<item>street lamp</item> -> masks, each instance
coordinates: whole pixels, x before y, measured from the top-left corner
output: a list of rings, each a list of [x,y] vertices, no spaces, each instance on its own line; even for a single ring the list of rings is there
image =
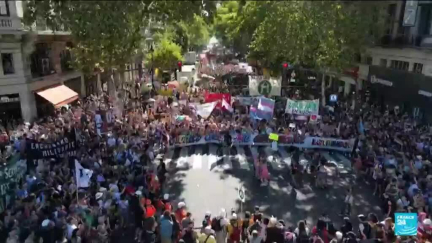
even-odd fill
[[[152,93],[155,92],[154,79],[154,58],[154,50],[153,45],[154,47],[153,38],[147,38],[146,41],[148,44],[148,50],[151,54],[151,79],[152,89]]]

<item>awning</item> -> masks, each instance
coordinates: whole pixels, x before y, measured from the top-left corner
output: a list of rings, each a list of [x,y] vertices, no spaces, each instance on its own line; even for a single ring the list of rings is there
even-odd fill
[[[54,87],[39,91],[36,93],[54,105],[55,108],[59,108],[74,101],[78,99],[78,95],[76,92],[64,85]]]

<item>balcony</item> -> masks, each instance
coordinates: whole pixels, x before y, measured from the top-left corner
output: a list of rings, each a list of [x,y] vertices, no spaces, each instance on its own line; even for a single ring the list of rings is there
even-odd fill
[[[47,57],[42,57],[34,55],[32,55],[31,60],[31,70],[32,78],[44,77],[45,76],[51,75],[56,73],[56,72],[53,65],[52,66],[52,61]]]

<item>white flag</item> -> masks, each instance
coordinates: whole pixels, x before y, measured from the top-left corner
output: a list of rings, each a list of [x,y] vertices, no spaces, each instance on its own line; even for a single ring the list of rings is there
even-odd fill
[[[75,161],[75,174],[77,186],[78,188],[83,187],[89,187],[90,181],[90,179],[93,173],[93,171],[85,168],[76,160]]]
[[[196,114],[201,116],[202,118],[207,119],[209,117],[216,106],[218,102],[216,100],[215,102],[202,104],[196,106]]]
[[[222,99],[222,107],[226,109],[228,111],[232,113],[233,111],[233,109],[231,105],[224,99]]]

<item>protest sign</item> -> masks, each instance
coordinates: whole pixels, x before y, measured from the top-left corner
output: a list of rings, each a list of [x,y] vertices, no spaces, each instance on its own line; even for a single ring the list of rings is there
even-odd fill
[[[269,139],[274,141],[278,141],[279,138],[278,134],[272,133],[270,134],[269,135]]]
[[[75,156],[76,152],[76,146],[75,141],[70,140],[66,137],[64,138],[52,143],[41,143],[34,141],[27,142],[27,150],[29,157],[33,159],[52,158],[61,158],[65,156]]]
[[[288,99],[287,102],[285,112],[290,114],[305,115],[318,115],[319,109],[319,101],[318,99],[312,100],[294,100]]]
[[[280,96],[281,94],[281,79],[267,78],[263,76],[249,76],[249,94],[252,96],[266,95],[267,96]]]
[[[305,137],[300,135],[284,134],[277,134],[278,138],[278,146],[291,146],[301,148],[308,148],[325,149],[346,152],[351,152],[354,146],[355,139],[348,139],[350,140],[328,138],[316,137]],[[197,134],[180,135],[170,141],[170,147],[181,147],[213,143],[219,144],[223,142],[223,135],[216,133],[212,133],[204,136]],[[252,145],[253,146],[270,146],[273,141],[269,139],[269,134],[251,134],[245,133],[239,134],[232,130],[231,133],[233,145],[242,146]]]

